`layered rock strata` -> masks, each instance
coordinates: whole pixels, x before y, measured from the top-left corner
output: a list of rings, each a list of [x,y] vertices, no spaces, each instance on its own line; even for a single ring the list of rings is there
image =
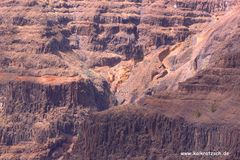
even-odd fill
[[[239,98],[239,55],[239,5],[237,0],[179,0],[175,1],[161,0],[116,0],[112,1],[74,0],[23,0],[19,1],[11,0],[1,0],[0,5],[0,110],[0,159],[81,159],[85,160],[96,159],[154,159],[158,160],[181,159],[192,159],[196,157],[183,157],[178,155],[182,152],[201,151],[226,151],[231,154],[225,157],[219,156],[215,158],[227,160],[239,159]],[[128,105],[109,108],[115,105],[124,103]],[[203,160],[209,158],[203,156],[198,158]],[[117,97],[117,102],[112,93]]]

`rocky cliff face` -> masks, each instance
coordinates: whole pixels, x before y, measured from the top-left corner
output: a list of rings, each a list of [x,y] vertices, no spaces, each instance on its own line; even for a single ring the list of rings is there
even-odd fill
[[[115,0],[108,1],[78,0],[1,0],[0,5],[0,143],[0,159],[44,159],[88,160],[93,159],[106,160],[125,159],[136,160],[147,159],[155,160],[186,159],[210,159],[205,156],[180,156],[180,152],[205,151],[229,152],[229,156],[217,156],[213,158],[228,160],[239,159],[239,105],[239,39],[239,2],[235,0]]]
[[[92,51],[102,51],[111,52],[119,54],[124,54],[127,58],[136,57],[141,57],[141,54],[147,54],[154,49],[164,45],[173,44],[183,41],[190,35],[194,33],[198,30],[195,24],[199,24],[211,21],[213,13],[227,10],[235,1],[226,0],[216,1],[212,0],[186,1],[142,1],[116,1],[110,2],[106,1],[56,1],[52,0],[48,1],[11,1],[5,0],[0,3],[2,12],[1,19],[1,52],[22,53],[15,56],[18,57],[25,57],[23,53],[41,54],[47,53],[56,54],[69,51],[77,50],[77,52]]]
[[[87,121],[83,126],[79,141],[75,144],[74,151],[76,153],[71,156],[74,159],[82,159],[86,160],[91,159],[155,159],[163,160],[172,159],[209,159],[209,157],[197,156],[180,157],[181,152],[198,151],[206,152],[211,151],[217,151],[221,152],[230,151],[230,156],[225,159],[235,159],[240,156],[239,149],[239,130],[233,126],[228,126],[217,124],[190,124],[182,118],[170,118],[162,115],[156,108],[146,107],[140,108],[136,106],[127,107],[123,107],[94,115],[91,120]],[[228,130],[226,134],[226,129]]]
[[[1,108],[0,112],[1,116],[0,131],[0,141],[1,145],[0,150],[0,159],[16,159],[20,157],[23,159],[54,159],[58,158],[69,149],[74,137],[78,135],[80,125],[91,111],[100,111],[109,108],[112,104],[114,100],[110,90],[109,86],[105,80],[101,83],[95,84],[90,80],[78,79],[74,81],[70,77],[70,80],[63,80],[58,77],[51,77],[51,81],[46,81],[42,82],[39,77],[28,77],[20,76],[13,78],[16,80],[10,81],[1,81],[0,93],[1,101],[0,99]],[[42,77],[40,78],[49,80],[49,77]],[[26,155],[27,151],[32,154]]]
[[[0,143],[4,146],[8,146],[17,145],[22,142],[33,142],[29,144],[31,146],[37,143],[45,150],[53,145],[54,148],[63,143],[70,144],[68,136],[72,136],[77,135],[79,126],[91,110],[99,111],[107,109],[112,105],[113,99],[109,86],[105,80],[97,85],[90,80],[79,79],[74,82],[72,78],[63,81],[60,77],[42,77],[41,81],[39,77],[27,77],[21,76],[15,77],[14,75],[13,81],[1,81],[0,94],[1,100],[0,102],[1,106]],[[45,153],[39,157],[51,158],[51,153]],[[5,149],[1,146],[1,159],[4,159]],[[50,81],[42,82],[44,78]],[[19,152],[25,153],[24,149]],[[35,145],[35,149],[39,147]],[[42,144],[46,144],[46,146],[41,145]],[[13,155],[17,157],[19,155]],[[12,157],[6,157],[10,159]]]
[[[102,91],[98,91],[98,90],[91,81],[86,81],[80,80],[80,81],[68,83],[69,84],[50,85],[42,84],[38,84],[25,81],[26,82],[8,82],[8,84],[4,84],[2,89],[4,94],[2,96],[6,101],[2,102],[4,111],[8,114],[19,112],[28,112],[32,113],[41,112],[47,112],[53,108],[61,106],[78,107],[84,107],[88,106],[100,111],[106,109],[110,106],[110,98],[111,94],[107,83],[103,84],[104,89],[103,87]]]

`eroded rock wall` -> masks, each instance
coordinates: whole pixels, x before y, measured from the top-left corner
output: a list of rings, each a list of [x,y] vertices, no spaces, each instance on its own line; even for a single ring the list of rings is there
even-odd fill
[[[3,0],[0,5],[2,14],[1,19],[1,34],[2,38],[0,43],[2,51],[8,51],[36,53],[49,53],[56,54],[59,52],[65,52],[80,48],[95,51],[110,51],[127,55],[129,57],[144,51],[151,51],[151,49],[185,40],[194,30],[188,28],[195,24],[210,21],[211,13],[225,10],[236,1],[230,0],[223,0],[219,1],[211,0],[181,1],[163,1],[159,0],[151,1],[146,0],[140,1],[61,1],[11,1]]]
[[[104,87],[103,92],[97,90],[94,85],[91,81],[80,81],[78,82],[73,82],[68,84],[52,85],[54,86],[49,85],[39,84],[28,82],[10,82],[4,86],[4,95],[6,100],[3,104],[4,111],[8,114],[19,112],[33,112],[31,113],[40,112],[48,112],[52,108],[63,106],[76,107],[92,107],[92,108],[100,111],[108,108],[110,104],[109,98],[111,93],[107,84],[107,82]]]
[[[115,0],[111,1],[77,0],[39,0],[25,0],[17,1],[1,0],[0,5],[0,55],[0,82],[0,159],[68,159],[80,159],[84,160],[97,159],[179,159],[179,153],[183,151],[207,151],[211,150],[222,151],[230,151],[231,155],[225,159],[239,159],[239,131],[236,120],[239,104],[236,100],[224,103],[219,108],[212,108],[202,119],[206,118],[206,124],[191,114],[192,108],[200,107],[202,113],[209,109],[207,104],[206,100],[212,100],[206,93],[217,90],[222,92],[230,90],[226,84],[237,85],[239,65],[238,61],[237,46],[239,40],[236,28],[231,28],[226,22],[237,21],[238,11],[228,20],[218,26],[218,14],[223,14],[231,8],[238,1],[234,0],[184,0],[174,1],[152,0]],[[95,72],[88,67],[106,67],[107,74],[111,67],[117,66],[110,75],[109,82],[114,82],[114,92],[120,95],[122,102],[134,102],[143,92],[153,80],[161,86],[155,90],[148,90],[145,96],[149,98],[146,105],[154,108],[147,108],[131,105],[122,109],[118,107],[108,110],[113,103],[109,84],[101,77],[103,72]],[[178,82],[185,80],[194,75],[195,71],[201,70],[202,61],[205,54],[212,54],[214,49],[214,54],[208,63],[213,67],[182,83],[175,94],[158,95],[161,91],[166,90],[168,84],[178,86]],[[212,34],[191,39],[193,34],[202,32],[210,21],[216,21],[210,30]],[[46,84],[35,81],[47,75],[51,75],[61,79]],[[224,117],[224,122],[230,119],[230,123],[211,123],[213,114],[219,120]],[[215,35],[225,32],[225,28],[232,31],[229,37]],[[226,42],[225,48],[217,48],[222,41]],[[71,79],[82,78],[82,80],[65,81],[61,84],[61,80]],[[15,75],[10,80],[2,75]],[[92,114],[92,110],[99,111],[107,110]],[[213,41],[208,45],[203,45],[202,41],[207,43]],[[214,33],[216,28],[223,28]],[[124,59],[127,64],[120,64]],[[185,118],[179,118],[175,113],[180,115]],[[91,62],[93,54],[96,59]],[[198,53],[202,53],[200,57],[196,57]],[[129,63],[131,58],[136,61]],[[31,81],[24,79],[29,76]],[[200,90],[205,93],[200,95]],[[223,114],[227,110],[229,114]],[[234,22],[235,27],[239,24]],[[166,77],[165,81],[160,81]]]
[[[217,158],[222,159],[236,159],[240,157],[239,148],[239,130],[233,126],[229,126],[216,124],[192,124],[186,121],[182,118],[170,118],[163,115],[157,111],[150,108],[141,108],[134,106],[135,108],[116,109],[103,113],[97,114],[88,121],[84,123],[79,140],[75,146],[75,152],[79,154],[73,155],[73,159],[81,159],[85,160],[94,159],[157,159],[186,159],[197,158],[195,157],[185,157],[180,156],[180,152],[185,152],[200,151],[205,152],[209,151],[230,152],[230,156],[225,157],[221,156]],[[205,156],[199,156],[198,159],[209,159]]]

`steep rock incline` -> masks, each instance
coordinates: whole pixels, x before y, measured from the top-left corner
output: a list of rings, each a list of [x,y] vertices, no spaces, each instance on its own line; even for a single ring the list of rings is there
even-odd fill
[[[161,62],[176,49],[178,50],[179,42],[182,42],[187,46],[192,44],[185,43],[191,41],[192,35],[201,31],[206,27],[209,22],[221,18],[220,13],[226,13],[223,11],[228,11],[232,8],[230,7],[237,1],[179,1],[175,2],[169,1],[170,2],[162,1],[142,1],[140,17],[140,22],[137,26],[138,34],[138,43],[141,47],[144,55],[138,54],[137,56],[133,56],[134,62],[122,62],[108,70],[105,67],[96,69],[101,73],[107,72],[105,77],[108,77],[109,81],[112,85],[112,91],[117,93],[116,94],[120,103],[127,103],[135,101],[148,88],[150,88],[160,83],[169,72],[165,65]],[[168,45],[172,45],[169,48]],[[178,54],[177,51],[174,53]]]
[[[239,122],[240,106],[239,102],[240,98],[239,92],[239,46],[239,5],[234,8],[220,19],[213,22],[201,33],[172,50],[172,46],[160,53],[165,54],[166,51],[170,52],[162,61],[169,74],[159,81],[158,87],[149,92],[133,106],[114,108],[97,114],[81,126],[85,132],[81,133],[73,151],[80,154],[72,154],[71,159],[93,159],[97,157],[97,159],[161,159],[165,160],[174,159],[196,159],[196,156],[180,156],[180,152],[205,151],[212,151],[229,152],[230,156],[218,156],[213,158],[224,160],[239,159]],[[197,159],[208,160],[209,156],[199,156]]]
[[[240,20],[238,16],[239,14],[239,7],[236,7],[218,20],[210,23],[209,27],[206,27],[206,30],[192,38],[188,45],[184,44],[179,47],[174,51],[167,56],[163,62],[163,63],[169,72],[169,75],[162,79],[162,85],[168,85],[168,90],[175,89],[179,86],[177,82],[184,82],[180,84],[180,90],[182,90],[186,85],[186,89],[191,87],[196,90],[199,91],[206,89],[207,92],[211,91],[211,87],[214,91],[214,88],[225,91],[229,91],[233,89],[232,87],[238,87],[237,79],[239,71],[238,70],[238,56],[239,50],[237,45],[239,41],[239,24]]]
[[[7,159],[11,160],[16,159],[47,159],[45,160],[57,159],[63,155],[68,153],[72,145],[75,141],[77,137],[79,129],[79,125],[87,118],[90,113],[89,109],[85,109],[62,107],[57,107],[48,112],[44,114],[21,113],[21,114],[2,115],[1,121],[0,132],[1,136],[0,155],[0,159]]]
[[[95,114],[90,120],[84,123],[80,137],[73,149],[73,154],[72,154],[64,159],[81,159],[85,160],[96,159],[103,160],[107,159],[112,160],[118,159],[121,160],[125,159],[138,160],[150,159],[161,160],[177,159],[181,160],[186,159],[190,160],[191,159],[206,160],[210,157],[202,156],[180,156],[180,152],[203,151],[209,151],[230,152],[230,156],[217,156],[216,159],[226,160],[227,159],[232,159],[236,160],[240,157],[239,148],[239,127],[232,125],[208,124],[192,124],[179,117],[171,118],[164,116],[158,108],[153,107],[121,106],[121,107]]]
[[[239,9],[231,10],[238,0],[180,0],[176,1],[160,0],[115,0],[111,1],[95,0],[1,0],[0,5],[0,116],[0,159],[80,159],[120,159],[162,159],[177,158],[180,151],[188,151],[192,148],[198,150],[212,150],[230,151],[231,156],[222,159],[239,159],[238,119],[239,111],[238,78],[238,71]],[[117,103],[111,93],[110,86],[105,79],[111,83],[111,89],[118,97],[118,103],[127,103],[139,100],[137,106],[123,107],[91,115],[93,110],[98,111],[105,110]],[[139,98],[147,88],[146,95],[140,99]],[[229,133],[223,132],[230,126]],[[176,137],[184,139],[179,141]]]
[[[89,80],[87,81],[81,80],[69,83],[65,83],[56,85],[48,85],[44,84],[32,83],[27,81],[21,82],[7,82],[7,84],[1,84],[1,92],[3,93],[2,98],[7,100],[5,102],[1,102],[6,113],[11,114],[9,113],[24,112],[30,112],[34,113],[39,112],[48,112],[52,108],[60,106],[79,107],[83,106],[86,107],[91,107],[97,110],[104,110],[110,106],[110,98],[111,94],[107,83],[103,84],[101,90],[95,87],[95,85]]]
[[[4,70],[19,72],[20,69],[30,70],[33,68],[44,73],[48,71],[43,69],[54,67],[59,70],[55,74],[63,74],[66,69],[75,71],[75,74],[81,74],[73,69],[77,67],[81,69],[81,65],[75,61],[85,61],[88,56],[88,51],[102,51],[122,54],[129,58],[141,59],[144,54],[148,54],[152,50],[164,45],[173,44],[184,40],[190,35],[194,33],[198,30],[194,25],[210,21],[213,13],[226,10],[234,1],[224,0],[219,2],[212,0],[207,1],[201,0],[193,2],[185,1],[177,1],[177,2],[157,0],[158,1],[74,1],[54,1],[56,0],[42,1],[29,0],[13,1],[3,0],[0,4],[1,18],[0,16],[1,39],[0,43],[1,53],[1,60],[4,64]],[[54,55],[41,55],[46,53],[50,53]],[[75,62],[74,64],[66,63],[71,61]],[[61,52],[66,53],[75,51],[66,55]],[[49,59],[49,63],[46,63],[46,59]],[[31,63],[37,61],[38,63]]]
[[[4,73],[5,77],[1,79],[0,90],[0,144],[0,159],[17,159],[20,157],[23,159],[55,159],[61,157],[71,146],[71,145],[78,134],[80,124],[85,120],[92,111],[100,111],[108,109],[112,104],[113,97],[110,91],[110,87],[106,81],[98,81],[97,83],[89,79],[85,79],[78,77],[70,77],[66,78],[54,76],[33,77],[29,76],[17,76],[14,74],[8,74]],[[31,153],[28,155],[25,153]]]
[[[198,120],[207,123],[207,122],[239,124],[238,115],[240,113],[239,102],[240,97],[238,91],[240,86],[239,83],[239,69],[238,64],[239,48],[237,44],[240,42],[239,35],[239,25],[240,21],[239,16],[239,6],[236,6],[236,8],[230,11],[219,20],[218,20],[207,27],[205,31],[195,36],[191,42],[192,45],[185,47],[185,43],[167,56],[163,63],[167,69],[169,74],[160,80],[158,85],[146,94],[151,96],[146,96],[139,100],[140,104],[154,106],[162,108],[167,107],[168,109],[164,109],[167,115],[179,115],[192,122],[194,118],[194,112],[201,116]]]
[[[74,0],[61,1],[53,0],[44,1],[28,0],[14,1],[4,0],[0,2],[0,10],[1,14],[0,21],[1,36],[0,43],[0,67],[0,71],[6,73],[10,72],[28,76],[28,75],[35,76],[51,75],[60,76],[84,76],[88,78],[97,77],[95,73],[88,69],[104,66],[107,70],[101,69],[97,69],[107,80],[109,74],[117,78],[112,80],[111,90],[119,97],[119,101],[131,102],[135,100],[146,88],[154,86],[155,82],[151,83],[156,74],[167,73],[164,67],[161,63],[162,59],[156,63],[156,65],[150,67],[150,72],[142,72],[143,76],[137,85],[132,84],[136,76],[135,72],[139,70],[146,63],[151,64],[143,59],[155,59],[156,54],[148,57],[146,56],[158,52],[159,48],[168,45],[173,45],[179,42],[182,42],[188,37],[203,30],[203,27],[215,18],[219,14],[229,10],[236,0],[224,0],[218,1],[214,0],[176,1],[166,1],[160,0],[150,1],[146,0],[140,1],[99,1],[86,0],[82,1]],[[127,68],[126,76],[119,75],[118,68]],[[143,60],[145,62],[136,69],[135,64]],[[134,59],[134,63],[122,60]],[[134,86],[125,92],[126,86]],[[159,73],[156,68],[162,66],[161,70]],[[113,68],[116,64],[117,68]]]

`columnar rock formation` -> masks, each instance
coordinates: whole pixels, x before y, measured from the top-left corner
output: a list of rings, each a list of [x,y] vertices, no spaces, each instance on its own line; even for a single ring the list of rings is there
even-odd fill
[[[130,107],[123,107],[120,109],[106,111],[95,115],[81,127],[83,131],[80,135],[79,141],[75,145],[73,150],[74,154],[69,157],[73,159],[81,159],[85,160],[98,158],[96,159],[137,159],[141,160],[146,159],[195,159],[199,160],[210,158],[205,156],[199,157],[194,156],[184,157],[180,156],[181,152],[198,151],[207,152],[212,151],[225,152],[231,150],[228,159],[234,159],[240,156],[239,149],[239,129],[225,125],[213,124],[188,124],[183,118],[177,117],[173,119],[162,115],[156,108],[146,107],[139,108],[135,105]],[[99,134],[91,134],[96,132]],[[217,157],[220,159],[223,157]],[[226,129],[228,130],[226,134]]]
[[[238,0],[61,0],[1,0],[0,5],[0,154],[0,159],[28,159],[105,160],[128,159],[133,160],[150,159],[154,160],[185,159],[209,159],[209,157],[181,156],[180,152],[203,151],[210,151],[229,152],[230,156],[218,156],[217,159],[231,160],[240,159],[239,137],[239,83],[239,40],[240,8]]]

